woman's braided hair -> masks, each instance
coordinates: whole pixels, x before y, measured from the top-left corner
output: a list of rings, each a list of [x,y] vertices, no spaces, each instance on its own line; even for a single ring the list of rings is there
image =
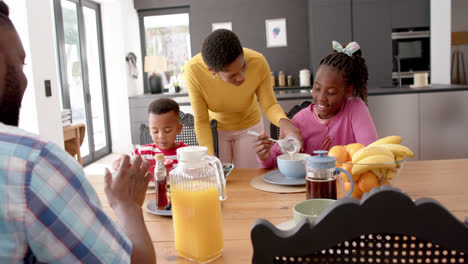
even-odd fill
[[[359,96],[367,105],[367,91],[368,69],[364,59],[361,55],[361,50],[358,50],[351,55],[353,56],[348,56],[346,53],[335,51],[331,53],[323,58],[320,62],[319,67],[323,65],[327,66],[332,67],[341,72],[344,80],[347,86],[352,84],[354,87],[353,96]]]

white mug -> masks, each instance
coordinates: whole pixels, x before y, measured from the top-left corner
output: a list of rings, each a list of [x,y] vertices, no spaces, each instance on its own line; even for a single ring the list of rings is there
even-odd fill
[[[414,86],[428,86],[428,73],[415,73],[414,76]]]

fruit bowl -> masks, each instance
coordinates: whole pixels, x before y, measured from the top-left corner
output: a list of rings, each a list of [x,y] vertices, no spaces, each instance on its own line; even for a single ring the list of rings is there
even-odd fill
[[[369,192],[372,188],[384,185],[394,185],[402,170],[407,159],[406,158],[398,161],[383,163],[363,163],[341,162],[336,161],[336,166],[346,170],[352,175],[354,182],[354,188],[351,197],[358,199],[360,199],[364,193]],[[341,177],[339,177],[343,182],[344,189],[349,192],[351,185],[347,176],[341,171]]]
[[[413,157],[414,153],[407,147],[401,144],[402,138],[398,136],[389,136],[377,140],[367,146],[357,143],[353,143],[346,145],[336,145],[331,148],[328,155],[336,158],[336,166],[346,170],[352,175],[354,182],[354,187],[352,197],[360,199],[363,193],[369,192],[372,188],[387,184],[393,185],[396,179],[399,175],[408,157]],[[348,192],[351,188],[351,184],[345,175],[341,175],[340,180],[342,179],[345,190]]]

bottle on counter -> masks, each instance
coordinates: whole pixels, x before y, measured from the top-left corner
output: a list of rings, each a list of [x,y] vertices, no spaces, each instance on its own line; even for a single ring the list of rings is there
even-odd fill
[[[167,187],[167,173],[166,168],[164,162],[164,154],[160,153],[155,155],[156,163],[154,170],[155,185],[156,200],[156,204],[158,209],[161,210],[165,209],[168,204],[167,193],[166,195]]]
[[[275,87],[275,77],[274,72],[271,72],[271,83],[272,87]]]
[[[290,75],[288,75],[287,78],[287,85],[288,87],[292,87],[293,85],[293,77]]]
[[[281,70],[280,69],[278,76],[278,86],[282,87],[286,86],[285,77],[285,75],[283,71]]]

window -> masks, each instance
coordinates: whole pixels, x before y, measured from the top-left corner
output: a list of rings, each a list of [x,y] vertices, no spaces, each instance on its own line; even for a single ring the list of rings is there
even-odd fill
[[[161,56],[165,58],[166,66],[166,70],[162,76],[162,83],[165,91],[175,92],[175,86],[185,86],[182,75],[182,70],[185,62],[191,58],[190,32],[189,23],[189,12],[188,8],[176,8],[174,9],[168,9],[145,11],[139,12],[140,24],[140,29],[142,41],[142,52],[143,56]],[[145,94],[150,92],[147,71],[144,74],[144,80]],[[144,62],[144,58],[141,60]]]

